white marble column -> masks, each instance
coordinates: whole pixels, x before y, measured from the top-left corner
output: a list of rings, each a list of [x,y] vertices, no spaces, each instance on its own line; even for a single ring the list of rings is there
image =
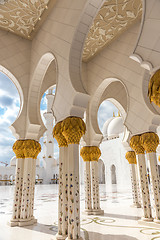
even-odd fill
[[[150,195],[149,191],[147,175],[145,158],[144,149],[141,144],[140,137],[141,136],[137,135],[131,138],[130,143],[131,148],[135,151],[136,155],[138,171],[139,172],[140,184],[142,200],[142,204],[143,214],[142,220],[145,221],[151,221],[153,220],[152,215],[150,199]]]
[[[85,191],[85,211],[89,216],[92,212],[92,208],[91,193],[91,181],[90,166],[90,161],[86,161],[85,164],[84,175]]]
[[[62,133],[62,129],[61,124],[62,126],[62,121],[56,124],[53,130],[53,137],[57,140],[59,147],[59,189],[58,208],[58,232],[55,239],[62,240],[66,239],[68,232],[68,182],[68,165],[67,167],[68,161],[68,147],[67,142],[65,138]]]
[[[31,221],[31,192],[32,172],[32,167],[33,159],[31,158],[25,158],[24,161],[24,173],[23,178],[22,195],[22,201],[21,210],[20,219],[23,226],[23,220],[26,223]]]
[[[57,239],[64,239],[66,238],[62,235],[62,231],[63,225],[62,227],[63,220],[62,222],[63,210],[63,199],[62,195],[64,190],[63,182],[62,178],[64,173],[63,172],[64,168],[63,170],[64,158],[63,160],[64,156],[64,147],[60,147],[59,150],[59,191],[58,208],[58,234],[56,236]]]
[[[68,171],[69,167],[68,154],[68,147],[64,147],[63,153],[64,155],[63,171],[62,179],[63,185],[63,190],[62,194],[63,202],[62,213],[63,211],[62,222],[63,223],[62,234],[63,236],[67,236],[68,234],[68,175],[69,169]]]
[[[82,136],[84,134],[86,129],[85,124],[81,118],[75,117],[67,117],[62,123],[62,133],[64,136],[68,144],[68,236],[68,240],[72,239],[74,240],[78,240],[82,239],[80,236],[80,203],[79,182],[79,143]]]
[[[133,203],[132,207],[140,208],[141,207],[139,203],[138,187],[137,175],[136,170],[137,166],[135,165],[137,164],[136,160],[136,156],[134,151],[128,151],[126,154],[126,158],[128,161],[130,165],[130,171],[131,177],[132,189]]]
[[[68,193],[68,239],[79,239],[80,237],[80,204],[79,185],[79,155],[78,157],[79,149],[79,145],[77,144],[70,144],[68,147],[68,156],[69,160],[68,185],[69,186]]]
[[[144,148],[146,151],[146,156],[149,164],[151,179],[151,190],[154,204],[153,207],[155,213],[155,217],[154,220],[156,223],[160,223],[160,192],[159,177],[158,166],[156,153],[156,149],[159,143],[159,138],[157,134],[149,132],[150,133],[146,133],[142,134],[141,139],[142,144]]]
[[[138,198],[138,202],[141,207],[142,205],[141,193],[140,188],[140,179],[139,181],[140,178],[139,177],[137,163],[135,166],[136,177],[137,183],[137,188]]]
[[[80,154],[84,161],[84,177],[85,193],[85,208],[84,213],[88,215],[91,215],[92,213],[92,207],[91,190],[91,179],[90,166],[91,168],[90,163],[90,147],[88,146],[86,146],[81,149]]]
[[[96,146],[91,146],[90,148],[91,166],[91,174],[92,190],[92,202],[93,206],[92,210],[92,214],[97,215],[103,215],[104,213],[104,211],[100,208],[100,204],[99,187],[99,177],[98,172],[99,174],[98,167],[98,162],[99,158],[101,155],[100,149]]]
[[[18,191],[20,195],[19,199],[15,198],[13,211],[13,216],[18,204],[19,208],[18,216],[19,216],[17,223],[11,220],[10,226],[22,226],[31,225],[35,223],[36,221],[33,216],[34,198],[34,194],[35,174],[35,164],[38,153],[41,151],[41,147],[39,143],[37,141],[33,140],[19,140],[14,144],[18,143],[18,147],[21,141],[23,141],[23,143],[21,147],[21,153],[23,156],[23,160],[20,164],[20,162],[18,158],[17,165],[17,172],[18,170],[17,181],[15,186],[16,190],[16,194],[15,197],[17,197],[17,195]],[[13,147],[13,149],[16,154],[16,151]],[[16,200],[17,203],[15,203]]]
[[[18,224],[20,217],[21,208],[22,192],[23,178],[24,162],[23,145],[23,140],[17,140],[13,146],[13,150],[15,153],[17,158],[16,163],[16,171],[14,195],[13,208],[12,218],[10,222],[10,226],[15,226]]]
[[[32,177],[31,192],[31,217],[34,218],[33,214],[34,210],[34,199],[35,187],[35,183],[36,169],[36,159],[34,159],[32,167]]]

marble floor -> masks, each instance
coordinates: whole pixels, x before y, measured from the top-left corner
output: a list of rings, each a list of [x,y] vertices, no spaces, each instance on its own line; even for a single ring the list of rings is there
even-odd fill
[[[131,192],[129,190],[123,191],[125,190],[117,189],[114,185],[110,190],[104,185],[100,185],[100,189],[101,207],[105,212],[104,216],[89,216],[81,215],[81,234],[84,240],[155,240],[160,239],[160,229],[138,225],[137,221],[142,214],[142,210],[140,209],[131,208],[132,200]],[[38,220],[38,223],[33,226],[21,227],[9,227],[7,224],[11,217],[14,186],[0,186],[0,240],[54,240],[57,232],[57,217],[58,185],[36,185],[35,202],[35,216]],[[84,186],[81,186],[81,213],[84,209],[84,192],[83,190]]]

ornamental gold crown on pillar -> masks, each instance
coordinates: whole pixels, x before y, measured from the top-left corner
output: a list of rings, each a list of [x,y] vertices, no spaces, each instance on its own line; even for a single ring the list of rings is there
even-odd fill
[[[156,71],[151,78],[149,82],[148,90],[148,94],[150,101],[150,102],[154,102],[156,105],[160,107],[160,69]]]
[[[95,146],[91,146],[90,149],[91,162],[92,161],[98,161],[101,155],[101,151],[100,151],[99,147]]]
[[[91,161],[90,152],[90,146],[83,146],[85,147],[81,148],[80,152],[80,156],[82,157],[84,161]]]
[[[100,147],[94,146],[85,146],[81,149],[80,154],[84,161],[98,161],[100,156],[101,156],[101,152],[99,148]]]
[[[17,158],[31,158],[36,159],[38,155],[41,150],[41,146],[40,143],[34,140],[27,139],[25,140],[18,140],[14,143],[13,148],[14,153],[15,153]]]
[[[136,154],[144,154],[145,151],[141,143],[140,135],[136,135],[132,137],[131,136],[130,143],[130,147],[134,150]]]
[[[86,128],[86,126],[83,120],[79,117],[75,117],[71,116],[72,117],[68,117],[62,121],[62,133],[66,140],[68,144],[79,144],[81,137],[85,134]]]
[[[147,153],[156,152],[157,147],[159,143],[159,138],[157,134],[153,132],[150,132],[142,134],[140,138],[141,142],[142,145],[146,152]]]
[[[54,126],[53,131],[53,137],[57,140],[59,147],[67,147],[68,145],[66,140],[62,133],[62,121],[59,122]]]
[[[129,163],[130,164],[137,164],[135,152],[133,151],[128,151],[125,156]]]
[[[12,148],[16,156],[16,158],[25,158],[24,153],[24,143],[23,145],[24,141],[25,140],[17,140],[13,145],[13,147]]]

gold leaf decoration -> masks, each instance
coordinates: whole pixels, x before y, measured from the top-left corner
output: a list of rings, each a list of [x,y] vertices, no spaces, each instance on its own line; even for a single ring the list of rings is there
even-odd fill
[[[125,156],[129,163],[130,164],[136,164],[137,163],[136,158],[135,152],[133,151],[128,151]]]
[[[157,134],[153,132],[150,132],[142,134],[140,138],[142,146],[143,146],[146,152],[147,153],[156,152],[157,147],[159,143],[159,138]]]
[[[11,0],[0,6],[0,28],[11,32],[26,38],[28,38],[33,30],[34,30],[35,26],[40,19],[45,9],[47,9],[47,6],[50,0],[23,0]]]
[[[74,117],[72,116],[67,118],[62,121],[62,133],[66,140],[68,144],[79,144],[79,142],[81,138],[85,133],[86,129],[86,126],[84,122],[81,118],[77,117]]]
[[[145,151],[142,145],[141,146],[141,142],[140,135],[137,135],[133,136],[130,140],[130,147],[134,150],[137,155],[140,154],[144,154]]]
[[[68,145],[66,140],[62,133],[62,121],[59,122],[54,126],[53,131],[53,137],[57,140],[59,147],[67,147]]]
[[[97,15],[90,29],[87,37],[85,43],[83,51],[83,61],[86,62],[90,60],[93,57],[102,49],[111,42],[114,38],[118,36],[122,33],[132,24],[138,19],[141,17],[142,11],[142,4],[141,0],[111,0],[109,1],[107,0],[103,5]]]
[[[154,102],[156,105],[160,107],[160,69],[156,71],[151,78],[149,82],[148,90],[148,94],[150,101],[150,102]]]

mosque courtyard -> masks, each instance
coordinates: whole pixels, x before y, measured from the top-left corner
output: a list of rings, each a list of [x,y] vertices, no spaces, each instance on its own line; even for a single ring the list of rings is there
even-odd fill
[[[132,195],[130,190],[118,190],[115,184],[110,190],[104,183],[100,187],[101,208],[104,209],[104,216],[87,216],[83,214],[84,206],[84,185],[81,185],[81,235],[84,240],[137,240],[149,240],[160,239],[160,229],[139,225],[137,220],[141,219],[142,213],[142,209],[132,208]],[[9,227],[8,223],[11,218],[12,211],[13,195],[14,186],[0,186],[0,204],[1,208],[0,215],[0,240],[54,240],[58,229],[57,223],[58,211],[57,204],[58,206],[58,185],[36,185],[35,196],[35,216],[38,220],[38,223],[32,226],[20,227]]]

